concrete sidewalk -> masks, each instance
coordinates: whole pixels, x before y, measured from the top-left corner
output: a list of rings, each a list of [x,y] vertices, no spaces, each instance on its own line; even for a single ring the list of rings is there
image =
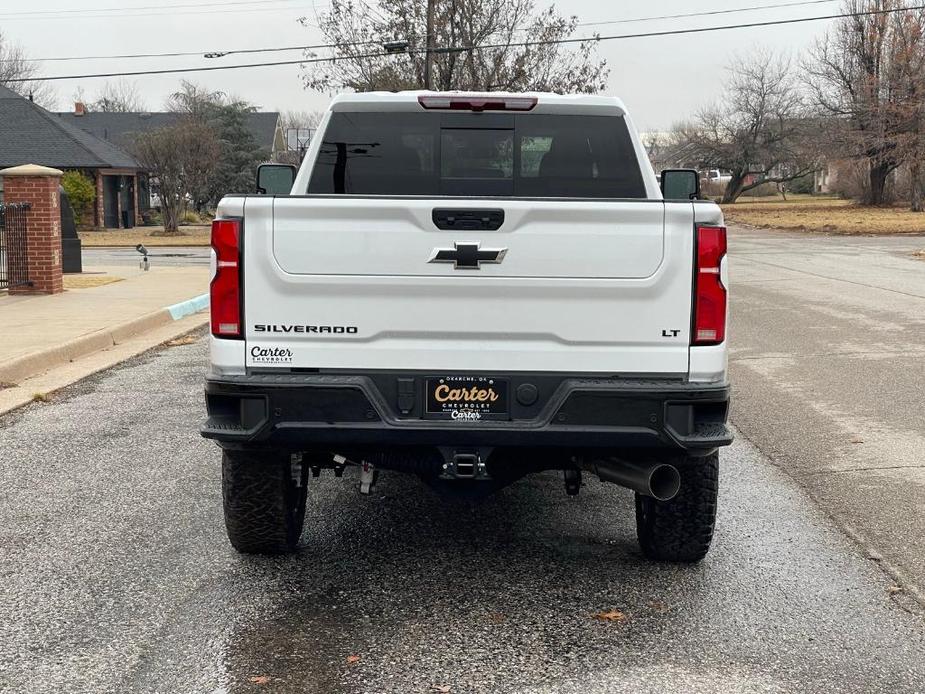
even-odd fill
[[[0,395],[9,400],[9,385],[21,385],[26,381],[50,370],[125,343],[152,331],[166,339],[204,324],[207,320],[206,303],[209,274],[208,268],[187,266],[153,267],[145,273],[136,267],[86,267],[81,280],[90,281],[95,277],[119,278],[116,282],[95,287],[67,290],[63,294],[48,296],[28,296],[0,294],[0,322],[3,338],[0,342]]]

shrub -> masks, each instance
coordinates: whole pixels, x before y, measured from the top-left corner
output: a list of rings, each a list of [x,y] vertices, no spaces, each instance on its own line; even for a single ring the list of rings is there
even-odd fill
[[[779,184],[772,182],[764,182],[756,187],[742,193],[742,197],[761,197],[780,196]]]
[[[182,225],[198,225],[202,223],[202,219],[199,214],[192,210],[186,210],[180,215],[179,224]]]
[[[162,216],[160,212],[152,208],[141,212],[142,220],[142,224],[145,226],[156,226],[162,224]]]
[[[842,160],[835,165],[836,175],[830,186],[831,191],[840,197],[862,202],[870,197],[869,164],[868,160]],[[896,172],[889,176],[882,195],[883,204],[888,205],[896,199]]]
[[[702,181],[701,188],[702,194],[710,198],[721,198],[726,188],[726,182],[721,183],[714,181]]]
[[[90,178],[79,171],[72,170],[64,173],[61,180],[61,184],[67,195],[74,212],[76,225],[82,226],[88,223],[87,219],[91,219],[96,199],[96,188],[94,182]]]
[[[785,185],[785,189],[788,193],[803,194],[812,194],[816,191],[814,190],[815,182],[815,178],[813,174],[809,174],[807,175],[784,184]]]

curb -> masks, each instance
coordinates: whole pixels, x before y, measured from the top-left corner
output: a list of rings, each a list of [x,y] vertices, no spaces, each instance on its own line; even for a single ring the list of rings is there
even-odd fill
[[[90,333],[61,344],[10,361],[0,366],[0,383],[15,384],[60,365],[69,363],[77,359],[122,343],[129,339],[197,312],[208,307],[208,293],[133,319],[112,327]]]
[[[166,307],[173,320],[178,320],[181,318],[206,309],[209,307],[209,294],[206,293],[185,301]]]

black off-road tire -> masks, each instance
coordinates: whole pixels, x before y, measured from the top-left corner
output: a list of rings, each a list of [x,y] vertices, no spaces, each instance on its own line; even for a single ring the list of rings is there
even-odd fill
[[[293,552],[297,547],[304,521],[307,490],[307,465],[296,466],[294,474],[289,454],[275,451],[250,451],[224,450],[222,465],[222,481],[225,525],[230,542],[237,551],[249,554],[279,554]]]
[[[637,534],[640,547],[645,556],[653,560],[692,563],[702,560],[709,550],[714,532],[718,491],[718,450],[705,457],[676,456],[663,461],[675,465],[681,476],[680,490],[674,498],[663,502],[639,494],[635,496]]]

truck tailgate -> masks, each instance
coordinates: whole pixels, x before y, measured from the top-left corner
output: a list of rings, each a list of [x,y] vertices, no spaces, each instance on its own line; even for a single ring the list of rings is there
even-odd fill
[[[490,201],[481,202],[415,199],[353,199],[333,198],[276,198],[273,213],[273,250],[276,263],[286,274],[369,275],[453,277],[455,268],[427,261],[435,248],[452,248],[454,242],[475,242],[486,248],[506,249],[502,264],[482,264],[479,275],[486,277],[615,278],[646,278],[655,273],[662,261],[664,249],[664,206],[659,202],[589,202]],[[439,229],[433,220],[434,211],[471,217],[501,212],[505,218],[498,230]]]
[[[244,311],[248,368],[389,369],[447,372],[549,371],[642,374],[684,374],[688,370],[693,248],[693,205],[650,201],[384,199],[306,196],[286,198],[248,198],[245,204],[244,245]],[[496,230],[447,230],[436,227],[434,209],[504,210],[504,223]],[[488,251],[504,251],[499,263],[480,262],[480,269],[456,268],[453,262],[430,262],[439,250],[452,250],[460,243]]]

